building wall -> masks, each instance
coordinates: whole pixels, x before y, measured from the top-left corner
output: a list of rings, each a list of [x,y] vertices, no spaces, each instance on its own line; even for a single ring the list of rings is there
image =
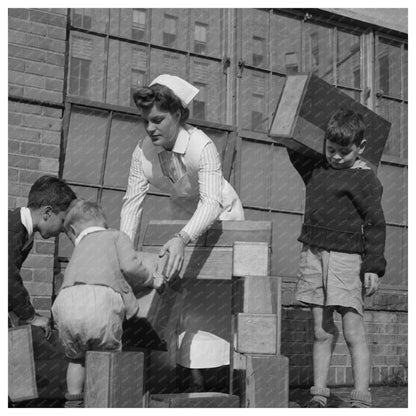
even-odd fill
[[[408,316],[407,312],[374,311],[366,311],[364,317],[367,337],[371,358],[370,384],[378,385],[383,384],[390,384],[395,385],[408,382]],[[289,381],[291,386],[309,386],[313,384],[312,347],[313,336],[312,317],[309,309],[289,307],[284,307],[282,313],[282,331],[281,335],[282,345],[282,355],[289,357]],[[335,312],[335,324],[338,329],[329,372],[328,382],[329,386],[342,385],[353,385],[351,359],[342,332],[341,316]]]
[[[29,190],[34,181],[43,174],[58,175],[62,127],[64,87],[67,13],[65,9],[9,9],[9,108],[8,136],[9,168],[9,208],[25,206]],[[32,297],[33,305],[39,312],[49,314],[50,310],[53,281],[53,271],[55,244],[54,239],[44,240],[37,235],[32,252],[27,259],[22,270],[22,276],[25,285]]]
[[[65,100],[65,86],[68,81],[66,54],[71,48],[76,49],[67,32],[67,9],[9,9],[9,208],[24,206],[31,184],[40,176],[47,173],[58,175],[60,168],[60,152],[63,141],[63,120]],[[251,182],[257,177],[259,185],[254,195],[242,186],[239,191],[246,204],[254,206],[264,203],[263,187],[272,189],[271,204],[275,201],[283,211],[264,214],[257,209],[246,209],[247,219],[272,220],[274,228],[273,240],[279,243],[273,259],[273,269],[283,277],[282,353],[290,358],[290,377],[292,386],[310,384],[312,375],[311,362],[312,331],[309,311],[292,304],[298,248],[295,242],[287,243],[289,234],[293,242],[301,223],[301,214],[289,215],[288,210],[298,211],[302,209],[303,193],[299,178],[290,166],[283,148],[253,140],[244,140],[238,149],[233,179],[236,184],[244,183],[246,175]],[[373,363],[372,383],[392,382],[395,376],[407,381],[407,292],[391,285],[370,299],[365,317]],[[42,313],[49,314],[54,281],[53,270],[56,265],[55,241],[36,238],[33,251],[22,268],[22,276],[31,295],[35,308]],[[130,85],[123,71],[131,58],[131,49],[110,45],[107,90],[97,81],[104,58],[102,45],[94,44],[95,86],[89,97],[106,103],[128,106]],[[255,109],[262,113],[272,113],[282,83],[280,78],[272,86],[272,91],[268,93],[265,75],[245,68],[241,83],[243,94],[253,92],[260,94],[270,93],[272,103]],[[334,384],[351,384],[350,362],[341,334],[334,352],[329,381]],[[208,90],[207,109],[208,118],[214,122],[225,123],[225,105],[224,81],[215,81],[215,91]],[[269,167],[277,165],[285,172],[284,178],[276,175],[271,184],[261,180],[263,173],[267,176]],[[388,204],[392,222],[401,222],[392,217],[403,208],[395,209],[398,203],[405,205],[405,201],[390,197]],[[163,54],[174,54],[170,51],[161,52],[157,50],[152,53],[153,70],[163,64]],[[112,208],[111,217],[118,218],[120,189],[117,201],[104,190],[102,195],[109,195],[108,200]],[[191,75],[195,81],[199,77],[195,63],[205,61],[200,57],[193,57]],[[251,25],[253,36],[249,36],[247,41],[266,36],[260,31],[254,32],[256,25]],[[102,30],[103,22],[99,16],[92,23],[93,29]],[[215,56],[223,54],[217,44],[207,46]],[[153,208],[152,215],[158,215],[165,203],[153,197],[160,210]],[[242,128],[250,128],[249,117],[239,117]],[[254,154],[258,163],[264,156],[264,162],[255,169],[250,161]],[[214,69],[222,76],[222,64],[210,62]],[[111,19],[111,28],[117,36],[121,30]],[[381,174],[388,169],[396,169],[395,164],[383,166]],[[273,29],[277,35],[282,28],[283,20]],[[265,19],[254,9],[253,19]],[[402,189],[393,180],[389,189]],[[221,110],[212,106],[211,102],[221,102]],[[241,105],[249,106],[249,98],[240,100]],[[387,185],[391,176],[388,171],[383,178]],[[217,132],[219,147],[224,135]],[[209,16],[199,16],[198,20],[208,20]],[[76,34],[87,40],[89,34]],[[397,250],[406,250],[403,236],[403,246]],[[247,11],[243,16],[243,21],[251,12]],[[179,10],[173,9],[172,14],[180,14]],[[239,118],[227,115],[227,120]],[[117,68],[118,59],[124,63]],[[397,267],[404,266],[397,259]],[[212,20],[218,22],[220,14]],[[80,49],[73,55],[84,53]],[[394,257],[389,263],[396,265]],[[247,53],[246,60],[253,56]],[[143,68],[136,62],[139,69]],[[152,72],[147,77],[152,78]]]

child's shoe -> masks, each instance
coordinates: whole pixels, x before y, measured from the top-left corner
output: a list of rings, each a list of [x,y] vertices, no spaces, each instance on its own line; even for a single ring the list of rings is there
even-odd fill
[[[324,388],[313,386],[312,386],[310,390],[310,393],[313,397],[303,406],[306,408],[325,408],[327,405],[327,400],[330,395],[330,391],[328,388]]]
[[[353,408],[368,408],[372,407],[372,399],[371,392],[369,391],[365,392],[357,390],[352,390],[351,395],[350,407]]]
[[[81,408],[85,407],[84,404],[84,397],[83,393],[79,394],[73,394],[65,393],[65,397],[66,401],[64,405],[65,408]]]

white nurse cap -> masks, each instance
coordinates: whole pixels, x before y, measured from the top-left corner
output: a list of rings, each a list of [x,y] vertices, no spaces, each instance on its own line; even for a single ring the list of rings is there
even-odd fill
[[[198,93],[199,89],[195,87],[186,81],[179,77],[166,74],[162,74],[155,78],[149,85],[158,84],[163,85],[171,89],[180,100],[183,106],[186,107]]]

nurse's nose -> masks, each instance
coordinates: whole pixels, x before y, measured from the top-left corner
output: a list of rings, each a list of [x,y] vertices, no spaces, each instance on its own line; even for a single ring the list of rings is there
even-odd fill
[[[146,131],[150,134],[154,133],[156,129],[155,125],[151,122],[149,121],[146,126]]]

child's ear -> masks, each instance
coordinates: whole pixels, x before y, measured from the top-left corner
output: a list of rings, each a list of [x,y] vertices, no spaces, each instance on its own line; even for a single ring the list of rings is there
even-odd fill
[[[44,221],[47,221],[53,213],[53,210],[51,206],[42,206],[41,209],[41,216]]]
[[[359,146],[358,147],[358,153],[361,155],[365,149],[366,144],[366,140],[362,140]]]

